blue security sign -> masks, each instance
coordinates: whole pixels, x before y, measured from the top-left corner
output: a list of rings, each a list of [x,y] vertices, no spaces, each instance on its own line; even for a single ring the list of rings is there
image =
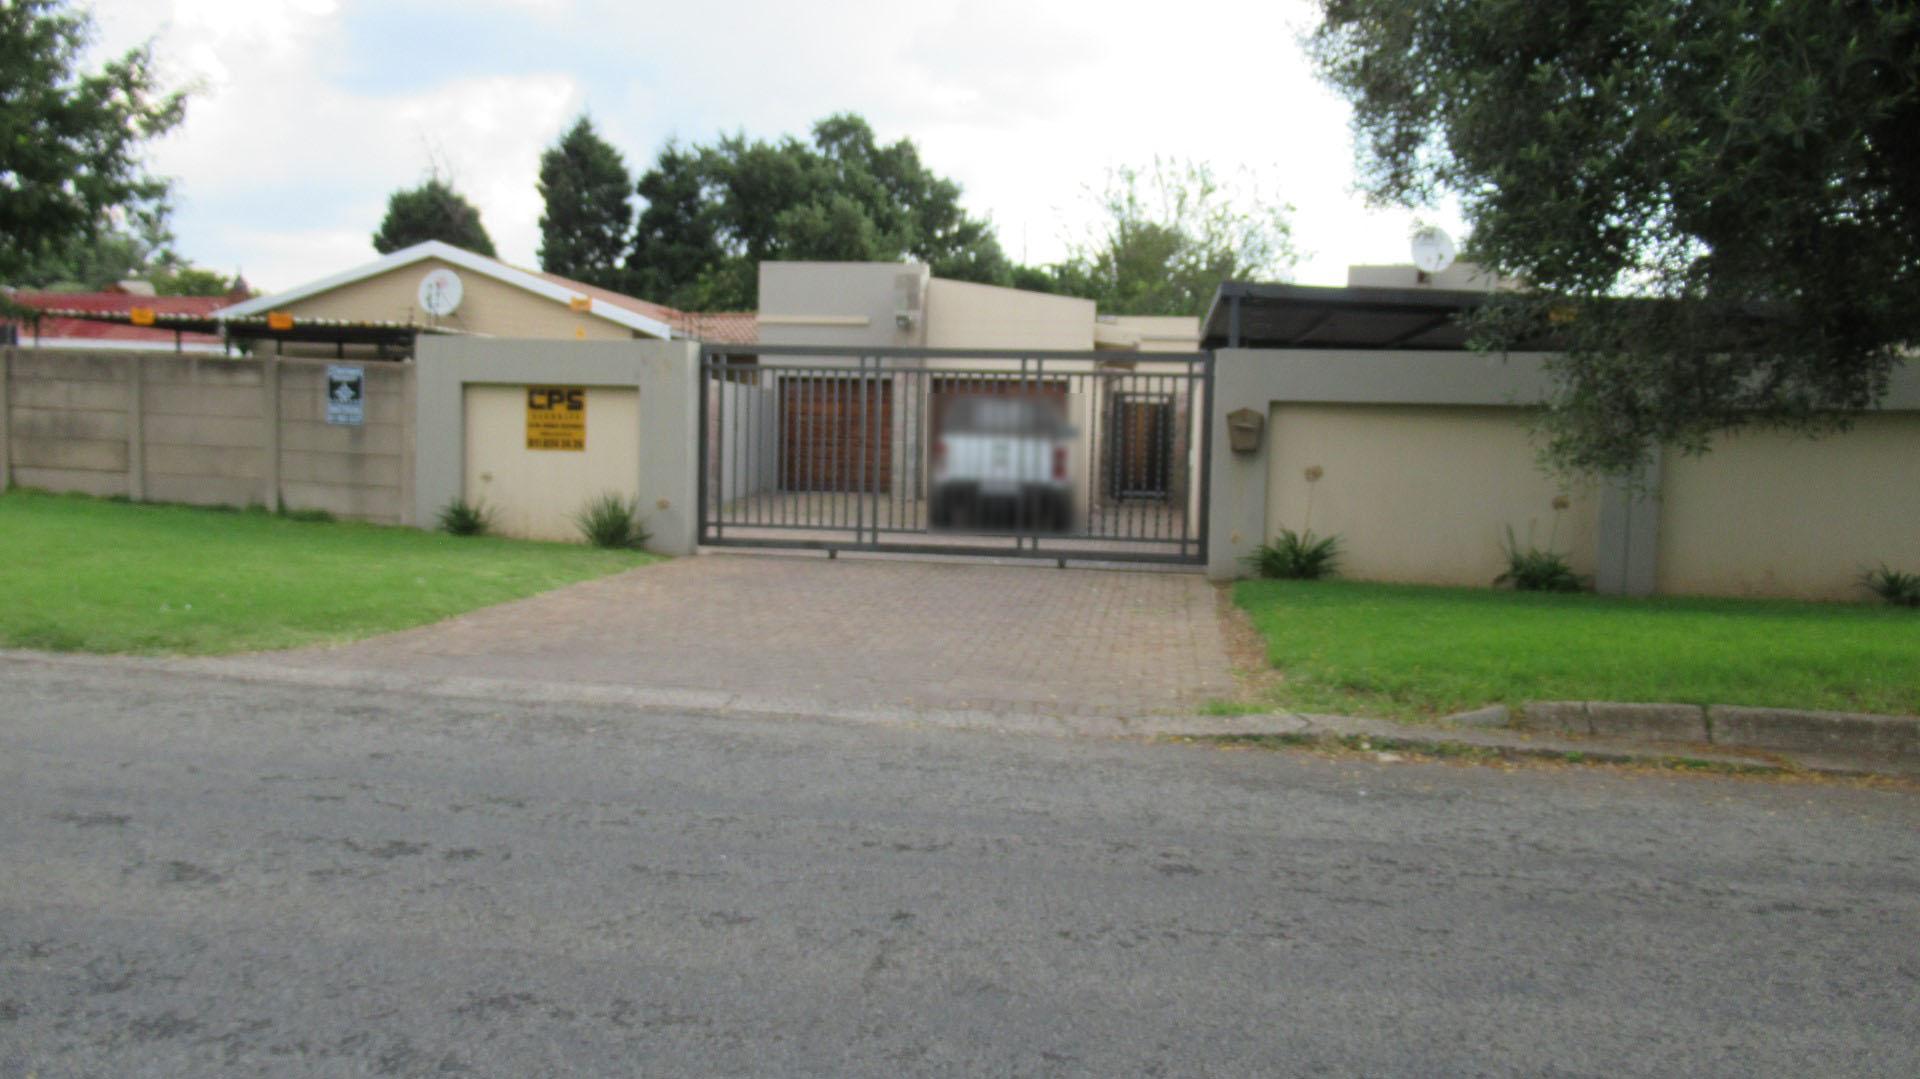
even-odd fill
[[[364,424],[364,400],[365,382],[364,367],[357,365],[327,365],[327,383],[326,420],[328,424],[359,426]]]

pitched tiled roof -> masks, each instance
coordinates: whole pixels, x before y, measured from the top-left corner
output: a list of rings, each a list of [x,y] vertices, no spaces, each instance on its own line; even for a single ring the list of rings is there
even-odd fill
[[[557,285],[583,293],[596,299],[666,323],[672,327],[676,335],[716,344],[758,344],[755,312],[687,312],[547,272],[536,271],[537,275]]]
[[[755,311],[740,312],[678,313],[682,322],[676,323],[676,329],[697,340],[713,344],[759,344]]]

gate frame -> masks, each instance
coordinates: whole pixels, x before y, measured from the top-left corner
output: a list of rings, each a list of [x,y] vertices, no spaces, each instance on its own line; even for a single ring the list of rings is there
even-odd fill
[[[1215,396],[1215,355],[1212,349],[1166,353],[1113,350],[1052,350],[850,346],[844,345],[764,345],[701,343],[696,369],[697,422],[695,546],[826,551],[830,559],[842,551],[1053,560],[1063,568],[1067,562],[1126,562],[1205,567],[1209,556]],[[889,374],[879,366],[889,359],[946,359],[966,361],[1035,360],[1040,366],[1033,377],[1045,377],[1044,364],[1050,360],[1086,362],[1170,362],[1190,365],[1184,378],[1199,400],[1190,405],[1188,422],[1199,425],[1198,456],[1192,468],[1199,488],[1190,541],[1182,541],[1182,553],[1045,549],[1040,544],[1053,536],[1017,532],[991,535],[1015,541],[1011,549],[957,544],[887,542],[863,525],[855,525],[853,541],[794,538],[732,538],[725,536],[725,522],[710,518],[709,481],[713,463],[709,422],[724,417],[724,400],[719,417],[710,416],[710,383],[726,384],[715,375],[735,368],[731,358],[766,356],[855,360],[856,364],[842,368],[821,368],[823,376],[842,370],[847,378],[864,379],[870,374]],[[1104,539],[1129,543],[1128,537],[1067,537],[1068,541],[1082,543]],[[737,366],[741,372],[764,370],[757,362]]]

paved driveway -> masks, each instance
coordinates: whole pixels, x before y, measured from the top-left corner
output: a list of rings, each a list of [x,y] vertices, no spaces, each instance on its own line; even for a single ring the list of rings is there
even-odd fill
[[[657,689],[720,690],[757,698],[846,707],[960,709],[1068,715],[1143,715],[1184,710],[1235,691],[1212,588],[1198,575],[939,562],[712,555],[679,559],[357,644],[263,656],[265,663],[402,671],[416,675],[521,679]]]

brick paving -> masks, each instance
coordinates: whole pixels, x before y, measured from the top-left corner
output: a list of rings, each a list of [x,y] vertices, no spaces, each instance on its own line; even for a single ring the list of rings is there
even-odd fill
[[[343,646],[266,655],[263,662],[447,677],[471,677],[707,691],[839,706],[1090,715],[1145,715],[1189,710],[1209,698],[1232,696],[1236,690],[1211,586],[1197,575],[974,563],[709,555],[671,561],[464,615],[438,624]]]

